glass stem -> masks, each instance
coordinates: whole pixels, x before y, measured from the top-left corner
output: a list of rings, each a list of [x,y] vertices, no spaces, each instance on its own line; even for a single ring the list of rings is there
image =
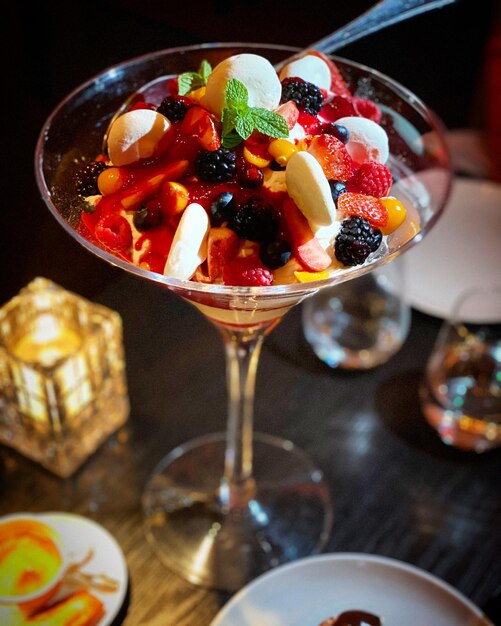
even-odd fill
[[[228,407],[227,437],[224,472],[219,495],[222,506],[229,510],[243,510],[255,493],[252,452],[253,444],[253,416],[256,374],[259,358],[266,328],[238,329],[230,329],[226,327],[219,327],[225,345],[227,369]]]

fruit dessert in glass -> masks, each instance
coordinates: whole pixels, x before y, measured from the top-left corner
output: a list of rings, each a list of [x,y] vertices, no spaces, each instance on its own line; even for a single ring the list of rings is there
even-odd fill
[[[230,56],[213,67],[204,59],[197,70],[148,84],[120,110],[107,129],[102,153],[75,173],[75,194],[83,200],[78,230],[87,240],[125,260],[168,277],[205,283],[259,287],[312,281],[331,277],[345,268],[364,264],[371,255],[384,253],[386,237],[406,222],[406,206],[389,194],[394,179],[388,166],[389,136],[379,123],[384,113],[369,97],[353,96],[334,62],[312,50],[283,65],[278,73],[265,57],[250,52]],[[407,216],[407,236],[420,230],[417,215]]]
[[[159,51],[111,68],[75,90],[55,109],[42,130],[36,153],[37,178],[43,198],[62,227],[91,252],[130,273],[163,286],[195,305],[220,330],[227,356],[228,432],[202,437],[177,448],[158,465],[142,496],[148,537],[168,566],[197,584],[234,590],[268,568],[321,550],[329,536],[333,518],[329,492],[321,471],[292,442],[252,432],[255,373],[264,336],[290,308],[321,288],[358,276],[392,259],[421,239],[438,218],[448,194],[450,182],[449,162],[440,121],[412,93],[376,71],[338,58],[333,60],[313,52],[298,54],[283,46],[244,44],[214,44]]]

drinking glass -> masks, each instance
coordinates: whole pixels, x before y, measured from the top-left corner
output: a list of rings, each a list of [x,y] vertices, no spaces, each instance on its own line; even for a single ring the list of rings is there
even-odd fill
[[[303,306],[302,319],[304,334],[316,355],[330,367],[346,369],[361,370],[373,368],[387,361],[399,350],[408,335],[411,319],[411,308],[405,301],[405,275],[403,257],[395,261],[377,268],[355,280],[347,281],[339,285],[324,289],[312,297],[307,299]]]
[[[420,391],[423,412],[428,422],[438,433],[443,442],[461,449],[481,452],[501,446],[501,285],[485,289],[473,289],[462,294],[454,305],[450,318],[442,326],[427,365],[424,379]]]
[[[138,277],[171,290],[195,306],[220,332],[227,356],[228,416],[226,433],[209,435],[189,442],[170,452],[158,465],[146,487],[142,498],[148,537],[160,558],[171,568],[195,584],[233,591],[272,566],[320,551],[329,537],[332,520],[330,494],[320,469],[290,441],[253,432],[253,402],[256,370],[264,337],[293,306],[320,289],[363,274],[418,242],[437,220],[448,195],[450,183],[449,161],[441,123],[419,99],[394,81],[367,67],[335,58],[353,90],[376,99],[384,114],[383,124],[388,133],[393,156],[389,164],[396,181],[394,192],[408,208],[408,220],[365,265],[341,270],[329,279],[308,283],[263,287],[236,287],[177,280],[137,267],[97,247],[78,232],[79,217],[72,207],[72,179],[79,162],[92,159],[101,151],[102,137],[111,117],[129,94],[151,80],[198,68],[205,58],[213,67],[222,59],[241,52],[260,54],[276,64],[298,51],[279,45],[226,43],[168,49],[130,60],[107,70],[76,89],[54,110],[42,129],[36,152],[36,176],[42,196],[58,223],[83,246],[102,259]]]

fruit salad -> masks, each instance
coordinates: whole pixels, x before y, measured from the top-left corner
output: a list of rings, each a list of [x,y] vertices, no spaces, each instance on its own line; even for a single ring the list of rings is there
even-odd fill
[[[320,280],[352,267],[369,263],[375,254],[384,251],[385,239],[406,220],[406,208],[391,194],[392,174],[387,164],[389,156],[388,136],[380,124],[382,113],[376,102],[352,94],[336,65],[321,53],[309,50],[277,70],[265,58],[254,54],[238,54],[225,59],[212,68],[207,61],[163,82],[161,103],[150,102],[147,89],[110,122],[102,152],[78,171],[74,183],[82,209],[78,232],[99,247],[142,268],[177,279],[236,286],[266,286]]]

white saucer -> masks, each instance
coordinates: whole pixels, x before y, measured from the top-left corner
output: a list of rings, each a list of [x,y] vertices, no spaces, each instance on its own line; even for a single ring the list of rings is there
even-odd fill
[[[277,568],[261,576],[237,593],[222,609],[209,626],[318,626],[323,620],[347,610],[359,609],[380,616],[384,626],[401,626],[409,624],[416,626],[494,626],[475,605],[448,584],[420,569],[393,559],[363,554],[349,553],[338,553],[305,558]]]
[[[39,514],[26,513],[32,517],[36,517],[56,530],[61,539],[61,546],[66,560],[69,564],[82,561],[90,552],[91,557],[81,569],[82,573],[97,575],[103,574],[119,584],[115,592],[103,593],[94,588],[89,590],[102,602],[104,609],[104,615],[95,626],[109,626],[120,611],[125,599],[128,583],[128,574],[127,565],[122,550],[111,534],[104,528],[88,518],[68,513],[52,512]],[[0,624],[9,624],[9,607],[0,607]],[[1,520],[6,519],[11,516],[7,516]]]
[[[406,265],[406,287],[409,303],[417,310],[444,319],[450,315],[452,305],[461,293],[474,287],[488,288],[495,284],[501,284],[501,185],[487,181],[455,178],[451,195],[442,216],[427,236],[404,256]],[[481,308],[470,315],[470,322],[482,321],[483,312]]]

